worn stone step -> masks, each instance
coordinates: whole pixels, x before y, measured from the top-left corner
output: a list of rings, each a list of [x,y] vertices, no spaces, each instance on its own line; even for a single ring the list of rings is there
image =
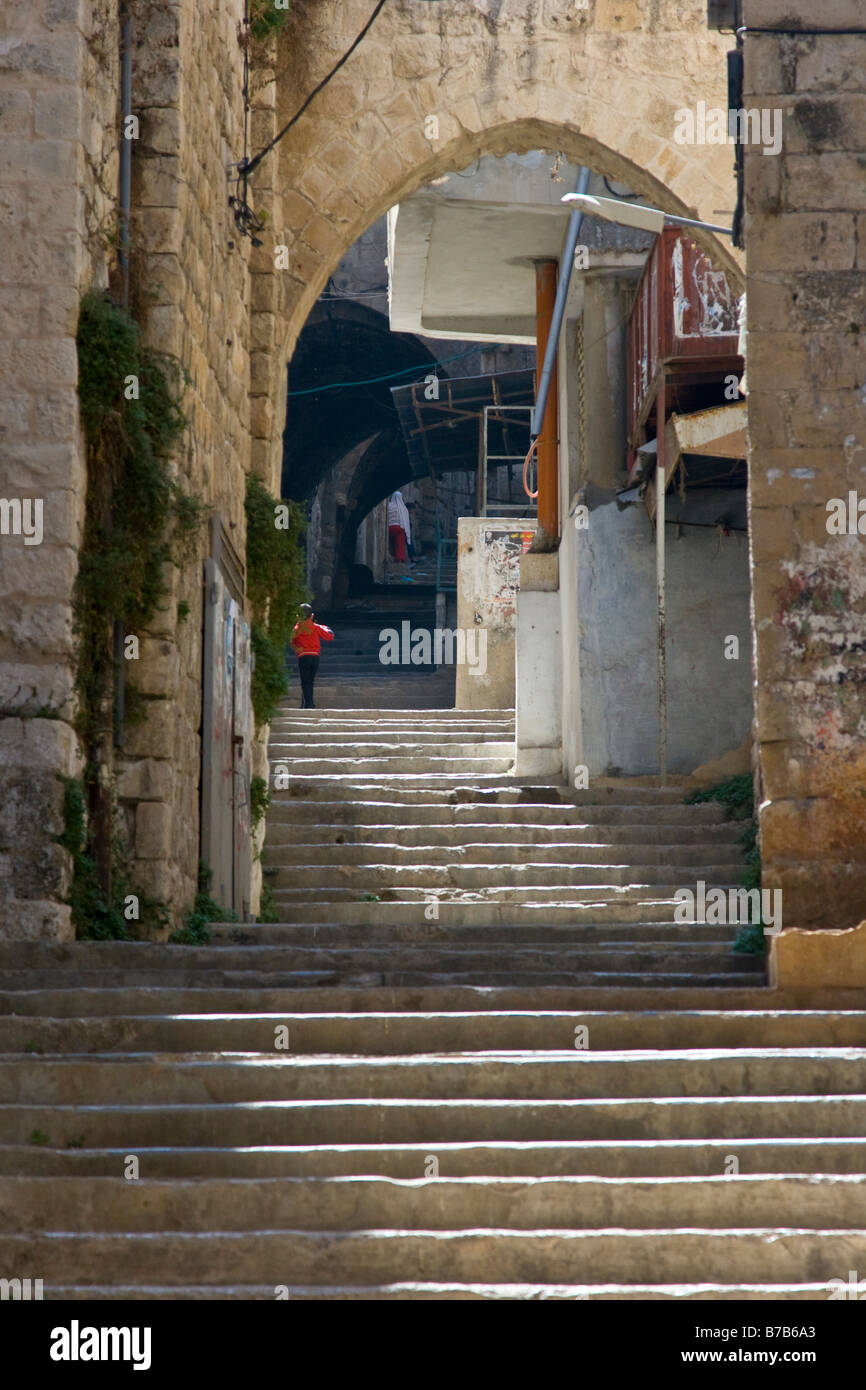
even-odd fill
[[[317,820],[311,815],[302,821],[268,821],[266,854],[275,856],[281,847],[289,847],[303,855],[312,844],[358,846],[387,843],[397,853],[428,849],[467,848],[476,844],[518,849],[533,857],[541,850],[555,855],[561,848],[569,853],[580,851],[608,853],[638,864],[640,854],[694,854],[698,863],[729,855],[741,859],[740,829],[730,823],[708,829],[692,826],[631,828],[627,826],[597,826],[570,824],[517,824],[464,822],[458,815],[443,823],[387,825],[376,822],[338,822]]]
[[[354,923],[358,925],[395,922],[418,924],[434,919],[446,924],[521,926],[540,922],[555,924],[661,922],[672,922],[676,905],[672,895],[658,898],[652,888],[644,895],[623,890],[618,894],[598,890],[581,893],[576,889],[570,890],[567,901],[560,889],[538,890],[543,900],[531,900],[533,896],[514,889],[472,897],[470,889],[460,896],[456,891],[446,895],[404,888],[399,898],[378,896],[378,901],[365,900],[363,896],[321,899],[277,888],[273,893],[280,915],[295,923]]]
[[[382,1285],[301,1286],[281,1284],[279,1295],[293,1301],[552,1301],[729,1301],[826,1300],[832,1287],[829,1283],[714,1284],[710,1283],[657,1285],[611,1284],[471,1283],[406,1281]],[[82,1301],[186,1301],[275,1300],[275,1285],[175,1286],[161,1285],[56,1285],[43,1291],[45,1300]]]
[[[409,868],[403,873],[392,865],[380,884],[364,878],[363,866],[357,870],[333,871],[334,884],[321,887],[284,886],[278,873],[273,876],[272,893],[278,904],[298,904],[309,907],[331,903],[335,905],[369,901],[368,894],[375,889],[382,902],[428,903],[432,901],[464,905],[491,903],[543,910],[549,905],[590,906],[595,903],[601,908],[623,904],[637,907],[642,903],[666,909],[665,916],[671,921],[680,901],[674,896],[683,886],[695,890],[694,882],[683,885],[675,881],[646,882],[635,877],[621,884],[610,883],[610,879],[597,883],[561,883],[556,875],[553,882],[539,882],[530,871],[525,883],[490,882],[497,866],[483,866],[487,874],[468,866],[463,877],[474,875],[489,881],[461,884],[448,882],[444,870],[437,879],[426,882]],[[737,887],[735,882],[723,883],[717,878],[711,885],[726,892]],[[594,875],[603,879],[608,870],[603,868]],[[455,867],[455,877],[462,872]],[[545,873],[543,865],[537,873]],[[606,914],[600,911],[602,921]]]
[[[765,1175],[866,1174],[866,1138],[754,1138],[738,1136],[733,1144],[730,1138],[629,1140],[435,1141],[435,1151],[429,1142],[270,1144],[229,1147],[218,1143],[208,1147],[137,1144],[135,1150],[145,1177],[171,1179],[213,1177],[244,1179],[275,1177],[382,1176],[404,1179],[423,1179],[432,1155],[438,1158],[442,1177],[594,1176],[607,1178],[676,1177],[720,1177],[731,1171],[731,1157],[737,1158],[741,1174]],[[123,1175],[129,1145],[63,1148],[0,1143],[0,1171],[3,1175],[102,1177]]]
[[[286,869],[319,865],[325,875],[334,866],[362,865],[411,867],[422,866],[450,867],[469,865],[515,867],[558,865],[573,871],[579,867],[606,866],[624,873],[647,867],[669,870],[699,870],[706,883],[711,883],[722,872],[728,882],[734,870],[742,871],[743,853],[735,843],[720,846],[703,844],[684,846],[673,844],[624,846],[560,841],[530,845],[513,841],[469,840],[442,846],[396,844],[360,836],[355,843],[313,842],[276,844],[269,838],[264,857],[269,866]]]
[[[344,755],[332,749],[330,757],[276,759],[286,763],[290,778],[300,781],[327,777],[345,786],[349,780],[358,783],[369,777],[400,778],[402,786],[423,787],[430,781],[435,785],[459,785],[461,779],[483,777],[488,779],[511,774],[514,762],[513,749],[506,754],[475,754],[432,757],[428,754],[402,755],[397,751],[391,756],[373,754],[369,756],[357,755],[348,747]]]
[[[866,1047],[866,1012],[818,1011],[750,1012],[717,1010],[668,1012],[572,1011],[425,1013],[274,1013],[128,1014],[79,1017],[0,1015],[0,1053],[38,1049],[46,1053],[158,1051],[177,1053],[213,1050],[216,1042],[227,1052],[273,1052],[278,1028],[287,1027],[292,1055],[328,1054],[398,1055],[406,1053],[532,1049],[542,1054],[574,1047],[578,1029],[585,1028],[588,1046],[593,1050],[656,1048],[661,1056],[676,1048]]]
[[[425,719],[416,726],[394,723],[382,723],[362,728],[345,725],[341,728],[332,728],[321,725],[311,728],[299,722],[273,721],[270,726],[269,756],[277,748],[286,746],[299,753],[333,747],[355,746],[356,741],[363,740],[363,746],[392,747],[396,744],[416,747],[424,753],[442,748],[482,747],[486,752],[490,745],[514,748],[514,724],[483,724],[454,727],[433,719]]]
[[[742,834],[742,824],[723,820],[713,804],[691,806],[674,804],[658,806],[649,817],[646,808],[638,806],[577,807],[558,789],[544,793],[546,800],[521,800],[511,787],[468,786],[436,790],[433,786],[407,789],[385,784],[343,789],[347,794],[335,799],[335,788],[323,782],[316,784],[308,779],[294,779],[286,791],[272,790],[267,822],[297,819],[310,824],[369,824],[458,826],[467,821],[477,825],[553,826],[640,827],[640,839],[644,829],[670,828],[672,838],[683,828],[701,828],[715,836],[717,829],[731,838]]]
[[[367,946],[387,943],[432,946],[438,943],[473,945],[507,951],[523,945],[607,945],[625,948],[644,943],[660,946],[676,942],[700,944],[724,942],[730,947],[736,930],[726,924],[647,922],[568,925],[542,922],[520,925],[478,925],[426,921],[422,923],[329,924],[265,923],[211,925],[211,946],[232,943],[254,945],[259,949],[275,945]]]
[[[498,897],[518,888],[534,899],[540,890],[554,891],[567,899],[571,889],[590,890],[593,895],[614,896],[622,889],[675,891],[681,886],[696,892],[696,866],[671,864],[581,863],[581,855],[575,855],[575,862],[543,862],[514,855],[510,861],[497,861],[489,855],[484,861],[465,862],[458,856],[445,857],[445,863],[378,862],[371,856],[356,863],[322,862],[311,856],[308,864],[281,864],[277,856],[267,855],[272,887],[279,901],[291,901],[291,892],[315,898],[339,900],[342,896],[376,890],[381,887],[401,893],[409,888],[431,891],[453,888],[492,890]],[[698,871],[707,887],[736,887],[738,862],[731,858],[727,863],[711,862]]]
[[[460,987],[530,989],[544,987],[568,987],[595,988],[613,985],[636,988],[650,981],[658,988],[679,989],[695,986],[737,989],[763,978],[763,968],[744,956],[742,967],[728,966],[723,970],[686,970],[631,973],[617,962],[611,970],[584,971],[515,969],[440,971],[432,969],[407,970],[402,967],[369,971],[350,966],[344,970],[322,971],[186,969],[139,972],[112,970],[87,972],[79,977],[83,986],[96,989],[128,989],[140,986],[198,989],[218,988],[301,990],[315,984],[366,990],[374,987],[440,989],[448,990]],[[63,988],[65,971],[28,972],[36,975],[35,982],[45,989]],[[22,981],[12,972],[0,973],[0,988],[10,988]]]
[[[400,1180],[370,1177],[238,1180],[167,1180],[110,1178],[0,1178],[0,1229],[7,1234],[46,1231],[206,1232],[210,1230],[311,1230],[511,1228],[520,1230],[631,1227],[642,1229],[669,1226],[673,1213],[682,1226],[716,1228],[793,1226],[830,1229],[866,1229],[866,1175],[810,1177],[802,1176],[633,1179],[574,1177],[538,1178],[443,1178]]]
[[[148,959],[144,971],[151,975],[161,967],[172,973],[183,971],[249,972],[264,977],[269,970],[275,974],[299,974],[433,971],[439,974],[469,972],[580,973],[625,969],[630,973],[720,973],[764,968],[763,959],[731,952],[732,932],[728,942],[631,943],[620,947],[613,943],[577,946],[567,944],[495,943],[488,949],[476,944],[392,944],[335,946],[320,944],[264,947],[226,946],[163,948],[163,954]],[[134,969],[134,957],[117,954],[87,968],[85,972]]]
[[[268,969],[297,969],[299,961],[310,962],[309,951],[341,951],[348,960],[353,953],[406,947],[410,953],[419,951],[488,952],[501,963],[514,950],[530,950],[538,955],[550,948],[551,958],[584,945],[591,951],[640,950],[673,949],[720,950],[719,942],[729,946],[735,936],[733,927],[702,924],[599,924],[583,927],[552,926],[514,927],[447,925],[433,921],[418,925],[380,923],[374,927],[347,925],[213,924],[211,942],[199,945],[130,941],[32,942],[0,942],[0,970],[28,972],[67,966],[81,972],[112,968],[155,971],[160,968],[251,969],[261,974]]]
[[[462,793],[471,793],[471,799],[476,801],[502,792],[502,804],[519,800],[526,787],[507,770],[487,770],[468,765],[464,770],[434,770],[426,767],[427,760],[422,760],[423,766],[410,771],[348,771],[343,763],[339,771],[325,772],[319,767],[309,772],[293,771],[290,780],[290,795],[341,799],[356,802],[379,799],[432,801],[438,798],[458,801]],[[540,789],[544,798],[551,803],[564,799],[565,787],[564,782],[558,787]],[[622,808],[611,807],[599,809],[617,810]],[[555,796],[558,790],[564,795]]]
[[[450,1016],[468,1012],[483,1014],[512,1010],[526,1012],[603,1010],[637,1015],[652,1011],[748,1011],[750,1015],[764,1016],[768,1010],[866,1010],[866,990],[780,991],[750,981],[748,987],[727,990],[722,1005],[715,990],[704,983],[672,991],[656,984],[633,987],[616,983],[599,987],[543,986],[536,988],[489,987],[480,990],[468,984],[421,988],[310,986],[283,989],[272,984],[254,988],[238,983],[227,985],[210,984],[203,988],[173,986],[162,979],[153,987],[137,982],[125,988],[93,987],[77,979],[75,991],[69,989],[70,971],[64,973],[60,987],[38,986],[31,972],[22,972],[21,988],[0,992],[0,1016],[76,1016],[84,1012],[95,1017],[162,1013],[268,1012],[297,1013],[311,1017],[319,1013],[347,1013],[361,1017],[369,1013],[426,1011]]]
[[[371,713],[368,708],[342,707],[336,712],[323,709],[298,711],[286,703],[281,703],[274,717],[274,722],[284,719],[316,726],[334,720],[341,722],[358,723],[365,727],[380,723],[403,722],[411,724],[418,722],[418,710],[413,707],[401,708],[397,707]],[[514,708],[462,710],[450,707],[440,711],[436,718],[442,723],[462,727],[470,724],[485,723],[514,722]]]
[[[137,1145],[211,1145],[356,1143],[469,1141],[516,1139],[594,1139],[730,1138],[733,1154],[737,1137],[770,1138],[860,1137],[866,1124],[866,1095],[758,1097],[546,1100],[398,1098],[260,1101],[243,1103],[124,1105],[0,1105],[0,1143],[26,1144],[36,1130],[46,1135],[51,1145],[63,1147],[80,1139],[89,1147],[127,1143],[132,1153]]]
[[[272,732],[268,750],[271,761],[285,762],[291,772],[303,769],[306,764],[331,766],[340,771],[351,771],[355,764],[383,762],[387,772],[397,760],[414,764],[419,759],[434,770],[449,770],[445,764],[452,761],[462,764],[466,759],[478,764],[478,770],[482,772],[492,760],[501,759],[509,763],[514,760],[514,740],[491,739],[476,742],[471,739],[450,739],[446,742],[441,735],[431,735],[429,744],[417,739],[415,735],[399,737],[394,735],[373,739],[366,737],[310,744],[306,739],[283,739]]]
[[[130,1053],[125,1056],[66,1055],[24,1059],[0,1054],[0,1105],[111,1105],[133,1095],[142,1106],[265,1101],[363,1099],[518,1099],[526,1095],[536,1100],[829,1096],[860,1095],[866,1069],[866,1049],[764,1049],[603,1052],[576,1049],[539,1055],[531,1052],[421,1053],[408,1056],[299,1056],[273,1051],[271,1056],[207,1053],[196,1056]]]
[[[43,1269],[46,1282],[75,1283],[84,1268],[95,1283],[107,1282],[184,1284],[285,1283],[288,1270],[294,1282],[315,1284],[364,1284],[411,1280],[483,1281],[493,1275],[503,1282],[576,1282],[591,1269],[594,1282],[796,1282],[807,1271],[811,1281],[825,1281],[866,1266],[866,1229],[799,1230],[788,1226],[757,1229],[619,1229],[584,1231],[564,1230],[386,1230],[302,1232],[271,1231],[198,1233],[0,1235],[0,1262],[6,1269]]]

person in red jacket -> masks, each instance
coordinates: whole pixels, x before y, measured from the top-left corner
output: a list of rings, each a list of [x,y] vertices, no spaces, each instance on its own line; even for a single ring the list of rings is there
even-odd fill
[[[297,658],[302,692],[302,708],[315,708],[313,697],[314,683],[319,663],[321,640],[331,641],[335,639],[333,631],[326,626],[315,622],[312,607],[302,603],[299,607],[299,620],[292,631],[291,644]]]

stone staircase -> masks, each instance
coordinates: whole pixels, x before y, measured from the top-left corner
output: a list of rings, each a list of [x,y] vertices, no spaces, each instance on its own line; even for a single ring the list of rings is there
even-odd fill
[[[827,1299],[829,1282],[866,1267],[866,1002],[858,991],[786,996],[765,986],[760,962],[731,952],[733,929],[672,923],[672,890],[701,878],[721,886],[739,877],[736,831],[712,805],[682,806],[676,794],[616,788],[570,797],[565,787],[520,785],[509,773],[511,725],[503,713],[285,711],[273,726],[272,762],[289,767],[289,786],[272,800],[265,860],[283,924],[221,924],[206,947],[105,942],[0,944],[0,1278],[44,1278],[46,1298],[96,1299]]]
[[[391,629],[411,652],[411,634],[418,629],[433,632],[435,625],[435,592],[423,589],[416,594],[383,590],[374,598],[337,611],[316,615],[335,631],[335,641],[323,644],[316,684],[316,704],[323,709],[347,707],[369,711],[407,705],[416,711],[421,708],[451,708],[454,702],[455,670],[454,665],[437,667],[431,663],[385,664],[379,659],[384,646],[379,633]],[[299,687],[290,661],[290,677],[293,687],[288,704],[300,705]]]

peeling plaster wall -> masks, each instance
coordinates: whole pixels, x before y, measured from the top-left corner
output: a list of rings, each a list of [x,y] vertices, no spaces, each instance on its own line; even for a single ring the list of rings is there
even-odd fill
[[[754,35],[745,40],[745,102],[783,110],[783,151],[775,159],[746,151],[748,421],[757,711],[761,788],[760,837],[765,885],[784,890],[784,921],[792,927],[849,927],[866,916],[866,535],[828,535],[828,501],[866,496],[866,211],[863,199],[863,152],[866,148],[866,35]],[[747,0],[745,22],[770,27],[815,27],[816,8],[809,0]],[[822,28],[863,26],[860,0],[826,0],[819,10]]]

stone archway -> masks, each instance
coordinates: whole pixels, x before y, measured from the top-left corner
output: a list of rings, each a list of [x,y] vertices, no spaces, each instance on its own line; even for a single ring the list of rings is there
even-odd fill
[[[253,468],[275,478],[284,411],[283,368],[314,303],[343,254],[373,220],[426,182],[470,164],[478,155],[549,149],[615,177],[667,210],[716,222],[730,216],[735,201],[731,153],[726,146],[682,146],[675,141],[676,111],[698,103],[726,107],[724,37],[707,31],[705,0],[591,0],[584,11],[569,0],[482,0],[468,12],[464,5],[398,0],[384,9],[362,44],[271,155],[276,164],[252,183],[270,203],[274,234],[254,256],[251,268],[270,283],[259,290],[259,305],[273,324],[269,360],[254,352],[253,396],[268,396],[271,408],[252,415],[273,425],[253,433]],[[277,131],[350,45],[370,15],[369,0],[297,0],[275,57]],[[709,235],[705,239],[715,262],[742,279],[732,248]],[[274,271],[274,246],[287,247],[289,268]]]

